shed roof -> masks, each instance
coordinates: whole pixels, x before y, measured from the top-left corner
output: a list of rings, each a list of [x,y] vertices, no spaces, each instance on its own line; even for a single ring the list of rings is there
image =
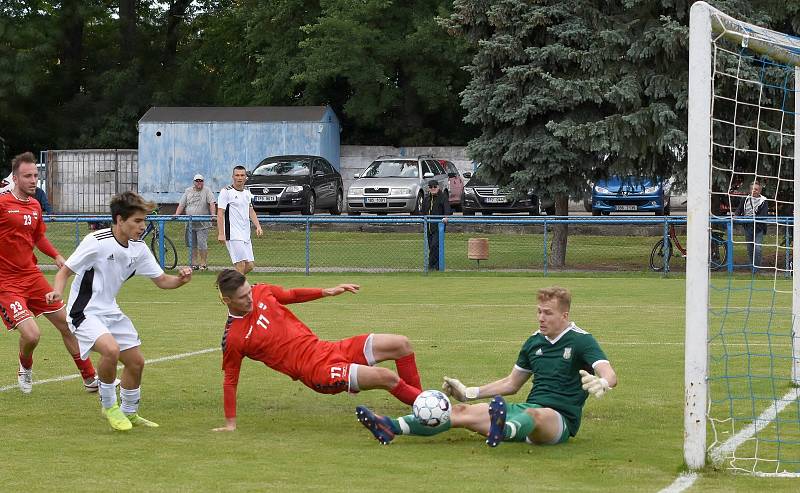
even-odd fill
[[[151,107],[138,122],[222,122],[226,121],[237,122],[251,121],[262,122],[288,121],[303,122],[317,122],[322,120],[328,108],[327,106],[255,106],[251,107]]]

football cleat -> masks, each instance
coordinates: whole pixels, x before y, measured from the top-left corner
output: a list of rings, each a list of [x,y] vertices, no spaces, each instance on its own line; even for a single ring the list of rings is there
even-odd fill
[[[117,431],[126,431],[132,428],[131,422],[120,409],[119,405],[115,405],[107,409],[101,407],[101,412],[107,419],[112,428]]]
[[[156,423],[146,419],[140,416],[137,413],[126,415],[126,416],[130,422],[134,427],[139,427],[156,428],[160,426]]]
[[[490,447],[496,447],[504,439],[504,429],[507,415],[506,408],[506,403],[503,397],[498,395],[498,396],[493,397],[489,404],[489,409],[490,427],[486,442]]]
[[[377,440],[383,445],[389,444],[396,435],[392,430],[391,421],[388,417],[376,415],[369,409],[365,406],[356,406],[356,415],[359,422],[370,431]]]
[[[93,377],[85,378],[83,381],[84,388],[87,393],[93,393],[98,392],[99,388],[99,380],[96,375]]]
[[[31,393],[32,389],[33,382],[32,375],[32,368],[24,368],[20,365],[18,373],[18,384],[20,389],[22,393],[27,394]]]

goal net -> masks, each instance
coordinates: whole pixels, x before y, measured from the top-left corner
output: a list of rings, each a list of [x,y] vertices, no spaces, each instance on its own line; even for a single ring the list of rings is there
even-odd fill
[[[691,8],[690,33],[688,180],[688,215],[685,376],[685,461],[690,468],[703,467],[708,459],[715,467],[759,475],[800,476],[800,356],[797,317],[800,275],[794,275],[793,227],[800,190],[795,187],[795,177],[800,178],[794,156],[798,155],[798,100],[796,96],[800,59],[800,39],[739,21],[700,1]],[[725,242],[723,269],[710,270],[719,264],[719,242]]]

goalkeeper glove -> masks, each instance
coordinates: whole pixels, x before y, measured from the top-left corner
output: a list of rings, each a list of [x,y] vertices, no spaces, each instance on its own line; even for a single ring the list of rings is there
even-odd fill
[[[478,399],[479,395],[479,387],[467,387],[457,379],[445,376],[442,388],[443,392],[461,402]]]
[[[608,381],[604,378],[593,375],[584,370],[580,370],[579,372],[582,377],[581,381],[583,390],[588,392],[598,398],[602,397],[603,394],[610,389]]]

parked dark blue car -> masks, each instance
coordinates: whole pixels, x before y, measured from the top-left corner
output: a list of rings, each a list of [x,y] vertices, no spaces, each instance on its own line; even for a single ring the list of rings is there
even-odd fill
[[[615,212],[631,213],[636,212],[649,212],[658,215],[670,215],[670,203],[669,182],[636,176],[613,176],[606,179],[598,180],[592,188],[592,195],[591,210],[593,215],[608,214]]]

